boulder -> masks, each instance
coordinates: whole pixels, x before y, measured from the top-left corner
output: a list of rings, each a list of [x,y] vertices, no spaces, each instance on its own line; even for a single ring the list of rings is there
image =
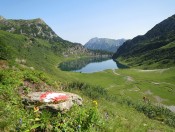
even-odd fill
[[[22,96],[22,101],[26,108],[33,108],[37,106],[40,110],[43,109],[48,109],[56,111],[62,111],[69,110],[74,104],[81,105],[82,105],[82,98],[76,94],[71,93],[67,92],[31,92],[24,96]]]

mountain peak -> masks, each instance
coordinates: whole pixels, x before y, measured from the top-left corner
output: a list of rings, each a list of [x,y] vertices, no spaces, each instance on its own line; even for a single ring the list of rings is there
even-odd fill
[[[120,45],[121,46],[125,41],[125,39],[117,39],[119,40],[104,38],[100,38],[97,37],[90,39],[85,45],[86,48],[94,50],[99,50],[111,52],[116,52]]]
[[[28,20],[20,19],[4,19],[1,15],[0,20],[4,20],[2,21],[0,21],[0,29],[6,31],[17,34],[21,34],[30,36],[35,38],[39,38],[51,41],[56,41],[63,40],[40,18],[32,19]]]
[[[41,19],[41,18],[40,18],[33,19],[34,22],[42,24],[45,24],[44,20]]]

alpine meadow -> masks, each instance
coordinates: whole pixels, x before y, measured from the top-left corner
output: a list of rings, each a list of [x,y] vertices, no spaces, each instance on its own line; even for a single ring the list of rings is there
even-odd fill
[[[37,1],[36,3],[32,0],[27,2],[11,1],[7,0],[7,2],[2,2],[0,21],[0,131],[5,132],[107,132],[175,132],[175,16],[171,10],[175,9],[173,5],[174,1],[170,0],[162,3],[156,0],[156,2],[149,2],[145,0],[141,2],[136,0],[132,3],[127,0],[125,2],[110,0],[106,2],[100,0],[81,2],[78,0],[71,2],[67,0],[63,1]],[[121,36],[114,37],[112,33],[116,33],[115,25],[119,30],[116,32],[121,32]],[[137,27],[132,30],[127,27],[130,25]],[[142,36],[139,33],[142,29]],[[143,25],[138,25],[140,21]],[[60,27],[64,25],[64,30]],[[56,27],[56,26],[60,28],[60,32]],[[64,35],[68,35],[65,40]],[[143,12],[140,14],[138,10]]]

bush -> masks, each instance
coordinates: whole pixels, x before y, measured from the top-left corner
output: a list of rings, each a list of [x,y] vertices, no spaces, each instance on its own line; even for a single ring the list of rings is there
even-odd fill
[[[64,90],[69,91],[75,90],[76,89],[82,91],[83,94],[91,98],[92,99],[107,98],[108,96],[107,90],[106,90],[103,88],[99,86],[92,86],[82,82],[74,82],[70,83],[66,84],[68,85],[64,85]]]
[[[128,105],[129,106],[134,108],[138,111],[143,113],[148,117],[152,119],[153,119],[163,122],[168,125],[172,127],[175,127],[175,113],[171,112],[170,110],[166,108],[161,106],[157,106],[153,104],[149,103],[137,102],[135,103],[129,99],[128,99],[124,98],[126,99],[121,99],[119,102],[119,103]]]

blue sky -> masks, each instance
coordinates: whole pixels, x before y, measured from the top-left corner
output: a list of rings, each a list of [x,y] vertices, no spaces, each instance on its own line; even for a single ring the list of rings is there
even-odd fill
[[[0,0],[0,14],[6,18],[11,19],[25,19],[42,18],[58,35],[64,39],[74,42],[78,42],[84,44],[90,39],[94,37],[98,37],[118,39],[123,38],[130,39],[138,35],[143,35],[154,26],[158,23],[172,15],[175,14],[175,0]]]

